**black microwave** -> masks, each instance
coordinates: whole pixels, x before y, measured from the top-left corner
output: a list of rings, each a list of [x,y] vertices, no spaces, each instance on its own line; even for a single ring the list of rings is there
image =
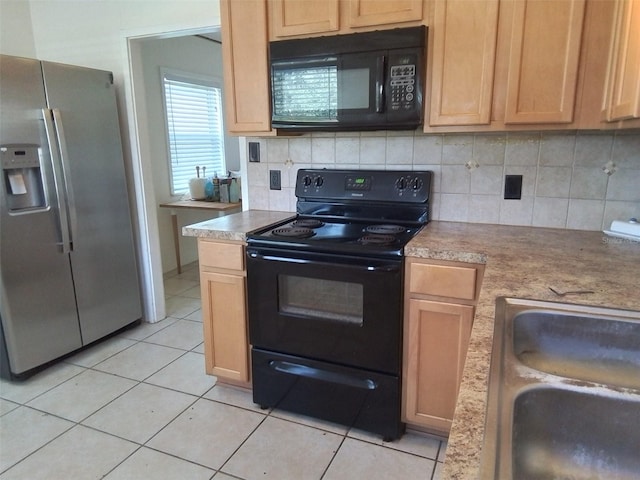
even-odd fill
[[[297,131],[414,129],[422,124],[426,28],[423,26],[352,34],[270,42],[270,54],[272,127]]]

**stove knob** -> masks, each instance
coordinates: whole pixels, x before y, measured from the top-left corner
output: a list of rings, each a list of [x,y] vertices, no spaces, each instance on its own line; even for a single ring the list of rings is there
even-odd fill
[[[312,182],[312,178],[307,175],[305,177],[304,175],[302,182],[303,180],[303,185],[306,187],[310,186]]]
[[[407,182],[405,178],[404,177],[400,177],[396,182],[396,186],[398,189],[402,191],[403,190],[407,187]]]
[[[412,183],[412,189],[415,190],[419,190],[422,188],[423,184],[422,180],[418,178],[415,178]]]
[[[315,180],[315,186],[317,187],[321,187],[323,184],[323,178],[321,177],[317,177]]]

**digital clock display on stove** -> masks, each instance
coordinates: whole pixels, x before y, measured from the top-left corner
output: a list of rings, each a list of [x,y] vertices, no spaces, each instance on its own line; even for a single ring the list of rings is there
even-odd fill
[[[345,191],[366,191],[371,190],[372,178],[368,176],[347,176],[345,183]]]

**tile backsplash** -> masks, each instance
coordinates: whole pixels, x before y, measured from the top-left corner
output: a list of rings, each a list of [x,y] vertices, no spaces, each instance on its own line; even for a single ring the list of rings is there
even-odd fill
[[[620,133],[551,133],[545,132],[474,134],[443,134],[427,135],[416,132],[380,132],[316,133],[286,138],[251,138],[247,140],[261,143],[261,163],[248,163],[249,206],[253,209],[295,211],[296,198],[293,191],[298,168],[322,168],[431,170],[435,173],[431,204],[433,220],[537,226],[586,230],[599,230],[609,227],[613,219],[640,218],[640,131]],[[504,200],[504,175],[523,175],[522,198],[518,200]],[[269,190],[269,170],[282,170],[282,190]]]

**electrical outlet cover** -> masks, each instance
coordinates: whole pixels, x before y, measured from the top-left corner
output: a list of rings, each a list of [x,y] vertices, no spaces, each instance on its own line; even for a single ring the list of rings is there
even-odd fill
[[[281,171],[279,170],[270,170],[269,172],[270,184],[270,189],[273,190],[281,190]]]
[[[506,175],[505,178],[504,199],[521,199],[522,193],[522,185],[523,175]]]

